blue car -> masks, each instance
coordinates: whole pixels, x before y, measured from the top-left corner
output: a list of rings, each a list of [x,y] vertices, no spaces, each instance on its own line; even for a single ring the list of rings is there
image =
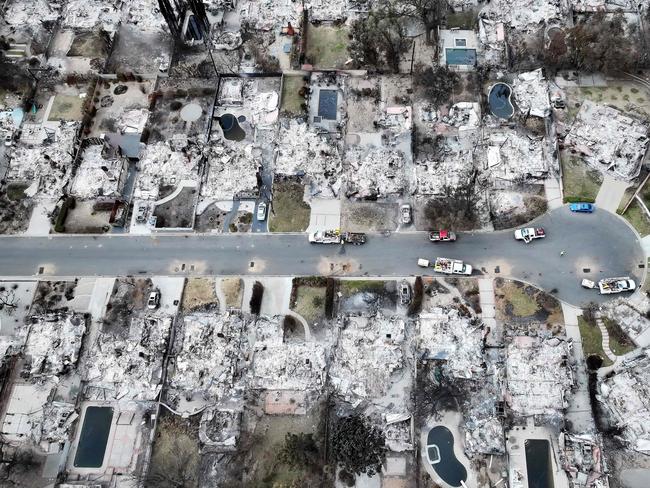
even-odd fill
[[[594,205],[590,203],[579,202],[577,203],[572,203],[568,206],[572,212],[591,213],[595,210],[595,209]]]

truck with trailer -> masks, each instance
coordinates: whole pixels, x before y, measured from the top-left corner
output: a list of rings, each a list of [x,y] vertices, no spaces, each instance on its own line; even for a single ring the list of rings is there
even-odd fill
[[[448,274],[471,275],[473,270],[472,266],[460,260],[438,257],[434,262],[421,258],[418,259],[418,265],[422,267],[432,267],[434,271],[439,273]]]
[[[325,244],[338,244],[347,243],[355,245],[360,245],[366,243],[366,234],[362,233],[346,232],[342,233],[337,229],[335,230],[321,230],[310,233],[308,237],[310,243]]]

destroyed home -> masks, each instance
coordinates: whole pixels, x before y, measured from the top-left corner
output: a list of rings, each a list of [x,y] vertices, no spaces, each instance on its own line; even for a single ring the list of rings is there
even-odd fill
[[[582,104],[574,122],[564,140],[564,146],[581,155],[588,165],[604,174],[610,174],[618,179],[629,180],[636,177],[639,173],[642,160],[647,150],[649,125],[647,121],[640,120],[632,115],[627,115],[615,108],[598,104],[585,100]]]
[[[533,415],[558,416],[566,407],[568,401],[567,397],[574,384],[574,380],[569,361],[569,351],[567,341],[559,338],[541,339],[534,337],[520,336],[514,338],[507,349],[506,378],[507,385],[506,400],[515,415],[524,417]]]
[[[103,142],[99,144],[87,145],[81,151],[81,160],[74,179],[70,188],[70,194],[82,199],[89,199],[101,197],[121,198],[128,174],[128,161]]]

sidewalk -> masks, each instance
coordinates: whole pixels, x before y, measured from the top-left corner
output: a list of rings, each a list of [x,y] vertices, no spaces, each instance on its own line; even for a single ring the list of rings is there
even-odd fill
[[[596,206],[614,213],[616,213],[624,195],[625,191],[629,186],[627,182],[614,179],[609,175],[605,175],[598,194],[595,201]]]
[[[544,182],[544,187],[549,210],[551,210],[563,206],[563,200],[559,180],[555,178],[547,178]]]

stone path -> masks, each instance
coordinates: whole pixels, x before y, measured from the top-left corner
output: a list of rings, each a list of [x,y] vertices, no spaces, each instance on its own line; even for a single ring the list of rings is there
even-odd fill
[[[610,350],[609,343],[609,336],[608,332],[600,315],[598,315],[596,319],[597,324],[600,330],[602,337],[602,348],[606,356],[613,362],[617,362],[617,356]]]

